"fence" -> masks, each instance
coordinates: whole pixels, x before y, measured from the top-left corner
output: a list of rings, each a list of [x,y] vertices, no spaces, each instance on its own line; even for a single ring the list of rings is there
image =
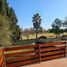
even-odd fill
[[[0,48],[0,67],[5,67],[4,64],[5,66],[4,59],[4,52],[2,48]]]
[[[8,53],[5,54],[6,62],[6,67],[18,67],[29,64],[36,63],[43,61],[52,60],[53,59],[65,57],[66,53],[66,43],[64,42],[57,42],[55,43],[42,44],[36,45],[22,46],[17,47],[5,48],[4,51]]]

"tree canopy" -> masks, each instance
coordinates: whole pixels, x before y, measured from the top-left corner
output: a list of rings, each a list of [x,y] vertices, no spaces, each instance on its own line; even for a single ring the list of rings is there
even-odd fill
[[[0,0],[0,25],[1,27],[0,27],[0,32],[2,33],[3,32],[3,34],[0,34],[0,38],[1,40],[0,40],[0,45],[4,44],[3,45],[6,44],[6,40],[5,43],[3,44],[3,42],[1,43],[1,41],[4,41],[6,39],[7,41],[11,43],[14,43],[14,41],[16,41],[17,39],[20,39],[20,35],[21,33],[20,33],[20,29],[19,26],[17,25],[18,20],[14,10],[12,7],[9,7],[8,3],[7,3],[7,0]],[[10,32],[11,34],[8,34],[8,36],[7,37],[1,36],[2,35],[4,34],[4,31],[6,33]],[[9,41],[9,40],[12,40],[12,41]],[[10,37],[8,38],[8,36]],[[6,29],[8,29],[6,30]],[[2,37],[2,38],[1,38]],[[6,45],[5,46],[6,46]]]
[[[52,26],[51,33],[52,31],[55,35],[56,33],[56,36],[64,32],[63,31],[61,28],[62,22],[60,19],[56,18],[52,24]]]
[[[41,26],[41,15],[40,17],[39,13],[37,13],[33,16],[32,20],[34,29],[35,29],[36,35],[36,42],[37,40],[37,36],[39,28],[41,28],[40,24]]]

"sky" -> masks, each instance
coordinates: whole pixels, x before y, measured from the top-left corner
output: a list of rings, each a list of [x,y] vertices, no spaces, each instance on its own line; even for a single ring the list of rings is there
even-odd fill
[[[18,24],[20,27],[21,28],[25,29],[23,28],[29,28],[33,27],[33,25],[32,18],[34,14],[39,13],[42,19],[41,25],[44,29],[48,29],[51,28],[51,25],[53,21],[57,18],[61,19],[59,20],[64,20],[67,15],[67,0],[8,0],[9,6],[12,7],[14,8],[12,9],[14,9],[18,19]]]

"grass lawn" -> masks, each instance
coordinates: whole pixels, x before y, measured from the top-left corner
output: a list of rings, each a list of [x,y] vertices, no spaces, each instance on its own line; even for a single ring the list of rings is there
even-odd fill
[[[27,42],[27,37],[23,36],[22,35],[22,40],[16,42],[15,44],[18,45],[26,45],[30,44],[35,43],[35,41],[36,35],[34,33],[33,35],[29,35],[29,38]],[[51,33],[42,33],[38,34],[38,37],[43,36],[49,37],[48,38],[44,40],[47,42],[51,42],[55,40],[55,41],[58,40],[54,38],[53,40],[53,37],[56,37],[55,34]],[[63,35],[67,35],[67,33],[64,32]]]
[[[26,40],[21,40],[16,42],[15,44],[18,45],[32,45],[30,44],[35,43],[36,39],[28,39],[28,41]],[[57,38],[48,38],[43,40],[47,43],[58,41],[60,40]]]
[[[16,42],[15,44],[18,45],[28,45],[34,43],[35,43],[35,39],[29,39],[27,40],[21,40]]]

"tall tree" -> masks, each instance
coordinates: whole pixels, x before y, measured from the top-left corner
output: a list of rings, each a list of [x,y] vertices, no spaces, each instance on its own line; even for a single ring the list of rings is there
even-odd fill
[[[67,17],[66,17],[62,24],[64,28],[65,32],[67,32]]]
[[[3,19],[0,19],[0,22],[0,27],[2,24],[3,28],[3,29],[0,28],[1,31],[7,32],[11,32],[10,38],[14,41],[16,39],[20,39],[20,29],[18,25],[17,24],[18,20],[14,10],[11,6],[10,8],[7,2],[7,0],[0,0],[0,17],[1,18],[1,16],[5,18]],[[6,39],[7,40],[4,36],[4,41]],[[8,37],[8,42],[10,40]],[[10,30],[5,30],[5,29],[9,29]],[[0,42],[2,43],[1,40]],[[2,35],[1,33],[0,37],[1,35]],[[5,22],[6,22],[6,23],[5,24]],[[9,36],[9,35],[8,34],[8,36]],[[2,38],[0,38],[0,39],[1,39]],[[5,42],[6,44],[6,41]]]
[[[5,46],[3,47],[11,46],[12,45],[12,41],[11,37],[12,33],[11,31],[9,22],[10,22],[6,16],[0,15],[0,46]],[[5,22],[6,22],[6,23],[5,24]]]
[[[11,22],[8,18],[6,12],[6,7],[8,6],[5,6],[9,4],[7,4],[7,0],[0,0],[0,45],[2,46],[6,46],[4,47],[12,45],[12,41],[11,37],[12,33],[10,28],[10,24]]]
[[[56,18],[52,24],[52,32],[57,35],[55,36],[58,37],[56,36],[63,32],[63,30],[61,28],[62,21],[60,19]]]
[[[30,34],[30,30],[28,29],[24,29],[23,33],[22,33],[25,37],[26,35],[27,41],[27,45],[28,43],[29,36]]]
[[[32,19],[34,29],[36,30],[36,43],[37,41],[37,36],[39,27],[40,29],[41,21],[41,15],[40,17],[39,13],[36,13],[33,17],[33,21]]]
[[[17,42],[15,41],[20,39],[20,34],[21,36],[19,25],[17,25],[18,20],[16,16],[15,12],[11,6],[10,8],[9,15],[8,15],[10,19],[12,22],[10,23],[11,27],[10,25],[13,35],[12,37],[13,41]]]

